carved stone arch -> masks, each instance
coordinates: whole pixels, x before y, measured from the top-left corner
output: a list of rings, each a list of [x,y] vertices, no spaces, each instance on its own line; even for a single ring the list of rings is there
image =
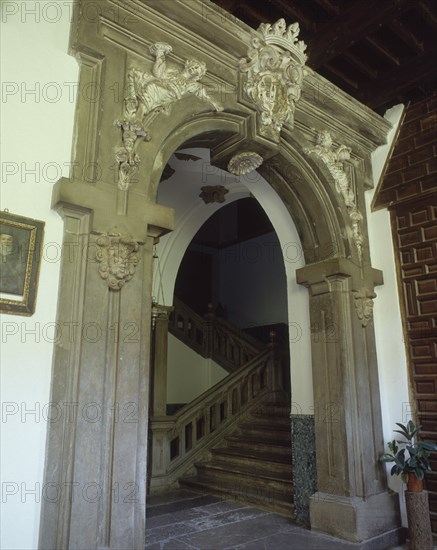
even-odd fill
[[[362,262],[362,258],[360,258],[354,243],[350,225],[351,221],[346,206],[339,196],[335,189],[335,181],[327,168],[321,163],[316,162],[314,159],[302,155],[300,161],[306,166],[307,172],[314,186],[314,190],[322,196],[321,201],[325,215],[329,215],[331,227],[335,226],[335,241],[337,244],[337,251],[336,256],[350,259],[359,266]]]
[[[269,182],[276,188],[286,204],[299,228],[304,250],[306,263],[312,263],[335,256],[342,257],[348,257],[349,245],[344,237],[346,224],[345,219],[338,207],[338,201],[326,175],[306,159],[302,153],[302,147],[296,138],[284,131],[284,136],[281,140],[280,154],[269,161],[275,165],[275,170],[269,170],[269,163],[266,168],[259,168],[262,175],[267,170],[267,176],[271,175]],[[277,162],[279,156],[280,162]]]
[[[303,155],[302,146],[291,133],[285,131],[278,152],[264,163],[257,171],[270,183],[287,206],[293,219],[297,222],[307,264],[335,256],[342,257],[350,257],[350,246],[346,238],[345,217],[341,212],[341,207],[332,185],[329,172],[318,168],[311,159]],[[200,113],[177,125],[168,129],[169,133],[161,143],[151,167],[151,181],[149,189],[149,199],[155,201],[162,172],[171,155],[180,147],[205,134],[213,135],[210,144],[227,142],[231,151],[243,148],[249,140],[247,127],[250,123],[246,113],[223,113]],[[295,179],[286,176],[295,170]]]

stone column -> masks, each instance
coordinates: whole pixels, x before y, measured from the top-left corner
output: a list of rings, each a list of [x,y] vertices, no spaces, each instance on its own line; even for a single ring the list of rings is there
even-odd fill
[[[381,542],[396,543],[400,524],[397,493],[388,493],[383,469],[378,459],[384,450],[373,323],[371,316],[373,285],[382,283],[382,273],[369,267],[365,272],[349,260],[335,259],[306,266],[297,271],[298,282],[309,288],[315,411],[315,424],[318,492],[310,498],[310,519],[312,529],[355,542],[360,542],[376,537],[382,538]]]
[[[153,363],[154,367],[153,378],[153,405],[152,412],[153,416],[166,416],[167,394],[167,364],[168,342],[168,324],[169,316],[173,309],[172,307],[154,304],[152,310],[153,351]]]

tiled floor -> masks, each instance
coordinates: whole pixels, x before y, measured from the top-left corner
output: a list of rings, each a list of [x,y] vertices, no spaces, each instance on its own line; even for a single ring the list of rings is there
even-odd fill
[[[150,497],[147,513],[146,550],[223,550],[227,549],[250,550],[347,550],[357,549],[359,546],[301,528],[279,515],[230,501],[224,501],[208,495],[200,495],[184,491],[178,491],[164,497]]]

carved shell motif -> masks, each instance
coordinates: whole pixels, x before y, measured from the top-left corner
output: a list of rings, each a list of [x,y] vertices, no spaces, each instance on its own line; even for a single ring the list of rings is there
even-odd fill
[[[254,152],[247,151],[238,154],[233,157],[230,161],[228,165],[228,171],[233,174],[239,176],[247,174],[257,169],[263,162],[263,158],[258,154]]]

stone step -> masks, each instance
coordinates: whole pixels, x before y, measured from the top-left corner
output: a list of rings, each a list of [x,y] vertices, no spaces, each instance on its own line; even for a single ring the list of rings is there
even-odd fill
[[[266,453],[273,452],[276,454],[291,457],[291,449],[290,442],[275,440],[276,441],[263,440],[259,438],[251,437],[240,435],[232,435],[225,438],[227,446],[239,450],[241,454],[251,456],[256,456],[257,453]]]
[[[243,435],[255,436],[270,441],[272,440],[287,441],[288,444],[291,444],[291,434],[290,425],[284,426],[278,426],[274,425],[270,427],[258,422],[248,422],[248,423],[239,424],[239,428]]]
[[[290,403],[276,403],[273,401],[269,402],[266,402],[252,410],[251,413],[255,416],[264,416],[286,417],[290,420]]]
[[[230,499],[247,504],[251,504],[290,517],[294,512],[294,508],[291,496],[275,492],[273,489],[265,490],[257,485],[240,480],[236,483],[233,481],[216,480],[199,475],[194,477],[180,479],[179,482],[182,487],[191,489],[221,497]]]
[[[258,414],[252,413],[248,416],[246,418],[242,418],[237,424],[256,424],[261,427],[265,427],[266,429],[281,430],[291,430],[290,418],[287,416],[278,416],[263,414],[260,411]]]
[[[258,453],[254,455],[242,455],[238,449],[234,449],[230,447],[212,449],[211,452],[212,456],[218,460],[227,462],[230,467],[237,466],[244,466],[251,467],[255,469],[264,466],[269,469],[270,472],[274,472],[285,477],[291,476],[291,457],[282,455],[279,455],[272,452],[266,453]]]
[[[288,477],[284,477],[282,473],[281,474],[269,471],[266,467],[255,469],[248,467],[248,465],[230,466],[226,461],[222,462],[214,460],[214,461],[195,464],[198,473],[201,477],[221,481],[230,481],[239,482],[243,481],[263,488],[267,491],[273,491],[278,494],[282,494],[285,498],[292,498],[293,490],[291,476],[291,471],[288,472]]]

